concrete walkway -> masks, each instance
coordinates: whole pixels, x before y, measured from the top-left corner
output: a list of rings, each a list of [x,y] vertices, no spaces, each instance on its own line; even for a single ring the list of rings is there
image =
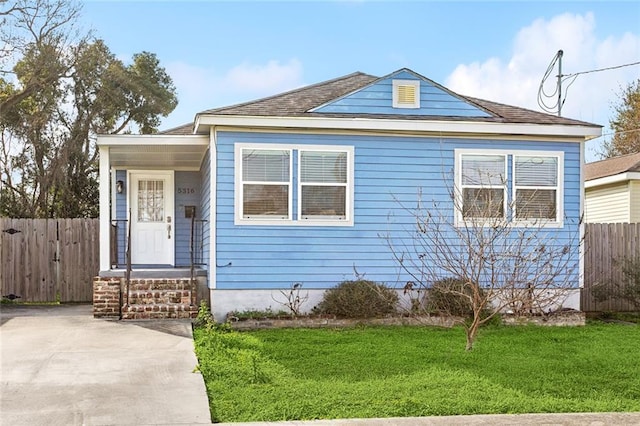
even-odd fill
[[[18,306],[2,305],[0,309],[0,342],[1,346],[0,381],[0,425],[175,425],[211,423],[204,383],[200,373],[194,372],[197,362],[194,352],[190,320],[129,322],[100,320],[93,319],[90,305],[32,306]]]
[[[365,419],[327,420],[307,421],[273,422],[238,423],[218,423],[217,426],[636,426],[640,425],[640,413],[575,413],[573,414],[529,414],[507,415],[482,415],[405,418]]]

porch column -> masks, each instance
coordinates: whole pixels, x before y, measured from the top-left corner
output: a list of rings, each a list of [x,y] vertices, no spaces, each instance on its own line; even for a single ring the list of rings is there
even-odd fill
[[[99,146],[99,201],[100,223],[100,271],[107,271],[111,269],[110,258],[110,230],[111,226],[110,209],[110,184],[109,173],[110,169],[109,146]]]

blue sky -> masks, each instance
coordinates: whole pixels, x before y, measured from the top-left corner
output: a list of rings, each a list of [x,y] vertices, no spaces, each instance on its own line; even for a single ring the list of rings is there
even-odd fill
[[[559,2],[481,1],[354,1],[247,2],[213,1],[176,2],[84,1],[82,21],[121,58],[128,61],[135,52],[148,51],[156,54],[173,79],[178,92],[179,106],[161,125],[165,129],[190,122],[198,111],[259,98],[359,71],[379,76],[407,67],[459,93],[538,110],[537,93],[541,78],[557,50],[563,49],[563,75],[640,61],[640,1]],[[564,116],[607,125],[620,89],[640,76],[640,65],[608,71],[580,75],[569,88],[563,110]],[[595,160],[602,138],[587,144],[587,161]]]

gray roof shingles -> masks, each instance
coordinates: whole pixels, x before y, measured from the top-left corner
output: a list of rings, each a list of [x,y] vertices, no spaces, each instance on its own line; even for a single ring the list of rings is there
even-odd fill
[[[310,117],[361,118],[399,118],[395,115],[381,114],[344,114],[307,112],[312,109],[362,88],[375,82],[379,78],[361,72],[357,72],[342,77],[254,101],[203,111],[198,115],[229,115],[252,116],[295,117],[305,116]],[[468,117],[403,115],[401,119],[412,120],[472,121],[506,123],[575,125],[593,127],[602,127],[595,124],[534,111],[522,108],[476,98],[464,96],[450,92],[454,95],[488,112],[492,117]]]

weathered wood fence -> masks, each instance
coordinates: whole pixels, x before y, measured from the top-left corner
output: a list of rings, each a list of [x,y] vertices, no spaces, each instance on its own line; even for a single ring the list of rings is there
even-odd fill
[[[0,218],[0,296],[15,295],[20,296],[19,302],[90,302],[92,298],[92,278],[99,273],[99,219],[20,219]]]
[[[599,285],[611,288],[613,282],[624,285],[624,279],[619,262],[623,259],[636,259],[640,254],[640,223],[590,223],[586,225],[585,234],[584,283],[581,299],[581,311],[596,311],[622,312],[635,310],[634,306],[626,300],[613,299],[597,302],[593,296],[594,287]]]

